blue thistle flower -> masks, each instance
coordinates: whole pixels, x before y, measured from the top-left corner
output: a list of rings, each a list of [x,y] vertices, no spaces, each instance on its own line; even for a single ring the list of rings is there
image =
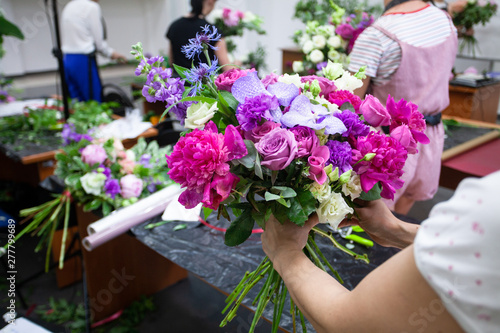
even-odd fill
[[[186,80],[192,84],[192,88],[190,92],[189,91],[189,96],[193,96],[197,95],[197,92],[202,88],[203,80],[206,78],[208,78],[215,73],[218,67],[218,61],[216,56],[210,65],[206,64],[207,63],[202,63],[197,67],[192,68],[190,71],[186,72]]]
[[[189,44],[182,46],[181,51],[185,54],[188,59],[193,59],[195,55],[199,55],[203,52],[205,48],[210,48],[215,51],[218,48],[210,44],[210,42],[216,42],[220,40],[221,36],[218,32],[216,26],[205,25],[202,29],[202,33],[197,33],[195,38],[189,39]]]

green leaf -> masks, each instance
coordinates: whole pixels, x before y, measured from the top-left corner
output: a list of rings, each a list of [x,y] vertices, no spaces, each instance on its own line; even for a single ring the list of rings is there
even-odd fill
[[[359,199],[367,201],[371,201],[376,200],[381,198],[381,196],[380,194],[382,189],[381,188],[379,184],[380,183],[376,183],[369,192],[361,192]]]
[[[206,207],[204,207],[202,208],[204,219],[206,220],[213,211],[214,210]]]
[[[313,196],[310,191],[304,190],[298,192],[296,197],[290,199],[291,206],[287,213],[288,218],[294,223],[300,226],[304,225],[308,218],[316,209],[315,204],[316,200]]]
[[[247,209],[238,217],[233,221],[227,230],[225,234],[225,244],[228,246],[235,246],[243,243],[251,235],[254,224],[254,220],[252,217],[251,210]]]
[[[281,223],[283,223],[289,220],[287,213],[289,209],[286,207],[276,202],[272,207],[272,213],[277,220]]]
[[[88,209],[87,210],[93,211],[96,210],[101,206],[102,202],[100,199],[94,199],[89,203],[84,206]]]
[[[81,175],[77,174],[71,174],[65,178],[65,183],[68,187],[75,188],[78,182],[80,181]]]
[[[103,216],[108,216],[111,212],[113,209],[113,207],[107,202],[103,202],[102,205],[102,210]]]
[[[55,159],[60,162],[67,163],[69,163],[71,160],[69,156],[65,154],[61,153],[57,153],[55,156]]]
[[[257,163],[256,163],[258,155],[257,151],[253,142],[249,140],[244,140],[245,145],[247,149],[248,153],[247,155],[237,160],[240,163],[244,165],[247,169],[251,169],[255,167],[256,167]]]
[[[270,189],[275,189],[279,191],[282,198],[289,198],[294,197],[298,194],[292,188],[283,186],[275,186]]]
[[[266,191],[265,194],[265,199],[266,201],[270,201],[277,200],[281,198],[279,195],[273,194],[269,192]]]
[[[2,35],[11,36],[19,39],[24,40],[24,36],[21,30],[14,24],[8,20],[4,17],[0,15],[0,35]]]
[[[288,208],[290,208],[291,205],[289,201],[284,199],[285,198],[281,198],[280,196],[280,198],[276,200],[279,203],[284,206]]]
[[[224,100],[228,107],[234,111],[236,110],[239,104],[239,103],[230,92],[223,90],[218,92],[220,93],[219,94],[220,98]]]
[[[190,69],[182,67],[175,64],[173,64],[173,66],[175,70],[183,80],[184,79],[186,78],[186,71],[187,73]]]

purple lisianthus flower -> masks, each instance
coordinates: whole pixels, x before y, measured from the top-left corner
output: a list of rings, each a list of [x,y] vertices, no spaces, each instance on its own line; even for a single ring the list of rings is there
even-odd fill
[[[146,153],[142,155],[138,163],[142,165],[146,168],[151,168],[152,166],[152,164],[150,162],[152,156],[151,155]]]
[[[103,169],[101,171],[101,173],[105,175],[107,179],[109,179],[111,175],[111,169],[107,167],[103,164],[101,164],[100,166],[99,164],[99,169]]]
[[[189,91],[189,96],[197,96],[198,91],[202,89],[203,80],[207,79],[217,71],[218,65],[218,61],[215,57],[210,65],[204,63],[200,63],[199,67],[192,68],[190,71],[186,72],[186,80],[192,84],[192,88],[190,92]]]
[[[325,61],[323,62],[321,62],[316,65],[317,70],[320,71],[325,67],[326,67],[328,63]]]
[[[115,200],[115,196],[120,193],[121,189],[119,183],[119,182],[117,179],[109,178],[105,181],[104,187],[105,193],[110,197]]]
[[[236,116],[241,127],[244,131],[250,131],[258,125],[263,120],[272,120],[272,116],[270,111],[279,108],[279,103],[276,96],[263,95],[259,95],[254,97],[246,98],[244,103],[243,103],[238,106]]]
[[[64,141],[63,140],[63,145],[67,145],[71,143],[72,142],[79,142],[82,140],[92,141],[91,130],[88,131],[87,134],[81,134],[77,133],[75,129],[75,125],[72,123],[65,123],[61,134]]]
[[[354,113],[349,110],[345,110],[334,115],[334,116],[341,120],[347,129],[342,135],[344,137],[348,137],[352,136],[353,137],[364,136],[368,135],[369,131],[370,131],[370,127],[366,125],[360,120],[358,115]]]
[[[348,142],[344,142],[333,140],[329,140],[326,145],[330,151],[330,156],[329,160],[326,164],[331,164],[334,169],[337,167],[339,168],[339,173],[341,174],[351,169],[352,169],[351,163],[352,157],[352,148]]]
[[[218,32],[216,26],[205,25],[202,29],[202,33],[197,33],[195,38],[189,39],[189,44],[182,46],[181,51],[185,54],[187,58],[192,59],[197,55],[201,54],[205,48],[210,48],[214,50],[218,49],[210,43],[214,43],[220,40],[221,36]]]

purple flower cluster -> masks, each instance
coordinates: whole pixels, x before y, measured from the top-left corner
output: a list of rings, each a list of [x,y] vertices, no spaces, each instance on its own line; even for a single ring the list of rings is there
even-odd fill
[[[92,130],[90,130],[85,134],[81,134],[77,133],[75,126],[75,124],[71,123],[65,123],[63,127],[63,129],[61,133],[63,140],[63,144],[64,146],[69,144],[73,142],[79,142],[82,140],[92,141],[92,135],[91,137]]]
[[[330,152],[330,157],[327,163],[332,165],[334,170],[337,166],[339,169],[339,173],[341,174],[353,168],[351,167],[352,155],[352,148],[348,142],[344,142],[332,140],[329,140],[326,144]]]
[[[246,98],[244,103],[240,104],[237,109],[237,112],[236,116],[241,127],[245,131],[250,131],[263,122],[263,120],[272,120],[271,110],[279,109],[279,103],[277,97],[263,94],[254,97]]]
[[[117,179],[115,179],[108,177],[104,185],[104,189],[107,195],[113,199],[115,199],[115,196],[121,192],[121,190],[119,182]]]
[[[334,115],[336,117],[341,120],[347,129],[342,135],[344,137],[353,137],[364,136],[368,135],[370,129],[367,125],[362,122],[357,114],[352,112],[349,110],[345,110]]]

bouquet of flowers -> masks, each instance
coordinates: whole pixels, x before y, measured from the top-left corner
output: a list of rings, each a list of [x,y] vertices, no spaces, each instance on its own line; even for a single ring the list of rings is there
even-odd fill
[[[481,23],[484,26],[496,12],[497,8],[497,3],[492,0],[468,0],[466,5],[462,11],[458,13],[453,13],[453,22],[457,28],[459,35],[462,39],[462,43],[460,45],[460,52],[462,52],[466,47],[474,56],[477,45],[477,41],[471,32],[474,26]]]
[[[364,11],[360,12],[351,14],[343,19],[342,23],[337,26],[335,30],[336,33],[341,36],[343,40],[347,42],[346,53],[349,54],[352,50],[354,43],[363,30],[370,26],[374,21],[374,16]]]
[[[61,219],[63,219],[63,238],[60,255],[59,268],[63,268],[65,241],[67,232],[70,210],[70,202],[74,201],[82,205],[85,211],[97,211],[104,216],[109,215],[113,210],[130,205],[158,190],[172,184],[164,170],[167,164],[164,158],[172,149],[168,146],[161,149],[155,140],[147,144],[143,138],[139,138],[138,143],[130,149],[125,149],[119,139],[97,139],[93,137],[94,129],[90,129],[87,133],[82,133],[75,130],[75,125],[71,123],[66,123],[62,133],[65,144],[60,153],[56,154],[57,165],[55,174],[64,181],[66,189],[53,200],[39,206],[22,210],[19,214],[33,220],[18,234],[17,239],[28,232],[41,238],[36,251],[47,245],[46,269],[48,268],[52,239]]]
[[[175,67],[183,80],[178,81],[155,65],[158,59],[145,59],[140,43],[133,47],[132,54],[141,60],[140,72],[149,78],[144,91],[160,101],[174,100],[168,92],[182,90],[182,98],[177,97],[165,112],[173,111],[188,130],[167,157],[170,178],[185,188],[178,201],[189,209],[201,203],[230,220],[230,210],[235,216],[225,234],[225,243],[230,246],[241,245],[250,235],[255,222],[262,227],[272,214],[280,223],[288,220],[302,227],[312,213],[317,213],[321,223],[328,223],[335,228],[347,216],[354,214],[354,199],[393,198],[394,192],[404,184],[400,179],[407,155],[416,153],[417,142],[429,143],[424,133],[425,122],[416,105],[405,100],[395,101],[389,95],[386,108],[377,98],[369,95],[364,101],[351,92],[362,85],[363,71],[353,75],[343,69],[341,64],[329,62],[323,70],[324,77],[270,74],[261,79],[256,71],[235,69],[220,74],[216,59],[191,69]],[[269,301],[274,302],[273,332],[277,331],[287,292],[283,282],[268,259],[264,259],[255,271],[246,274],[228,299],[227,314],[221,327],[236,316],[236,312],[243,299],[259,281],[266,280],[254,302],[257,306],[250,332],[252,332]],[[207,26],[183,48],[186,53],[194,57],[203,52],[207,54],[208,42],[221,36]],[[318,267],[336,274],[335,270],[321,252],[311,235],[305,251]],[[359,256],[337,243],[330,233],[315,227],[312,232],[329,238],[339,249],[366,261],[366,256]],[[390,126],[390,136],[378,131],[371,127]],[[179,85],[184,80],[188,88]],[[292,313],[299,313],[294,305]]]
[[[236,44],[228,37],[237,36],[243,36],[244,30],[254,31],[261,35],[266,33],[262,28],[263,19],[249,11],[244,12],[228,8],[219,9],[213,10],[210,16],[214,19],[214,25],[223,36],[225,37],[229,54],[233,54],[236,48]]]
[[[332,13],[330,17],[330,22],[326,23],[322,23],[314,20],[307,22],[305,30],[297,30],[293,36],[293,40],[300,48],[304,55],[303,61],[294,61],[292,65],[293,72],[301,74],[316,74],[325,67],[329,60],[347,65],[348,59],[346,49],[347,43],[335,30],[335,25],[339,24],[345,13],[344,9],[331,2]]]

